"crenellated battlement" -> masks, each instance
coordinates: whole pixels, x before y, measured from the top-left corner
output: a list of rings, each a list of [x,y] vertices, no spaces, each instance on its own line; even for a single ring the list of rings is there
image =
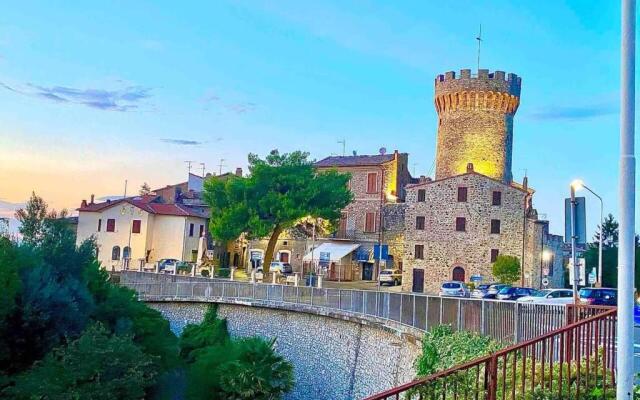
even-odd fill
[[[476,74],[472,74],[471,69],[461,69],[458,75],[453,70],[439,75],[435,78],[435,82],[436,96],[440,93],[449,92],[475,91],[504,92],[519,98],[521,89],[521,77],[513,73],[507,73],[498,70],[491,72],[487,69],[479,69]]]

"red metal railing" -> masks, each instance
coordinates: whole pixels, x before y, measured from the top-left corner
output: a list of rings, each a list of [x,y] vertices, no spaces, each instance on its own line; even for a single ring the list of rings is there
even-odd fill
[[[615,385],[615,342],[616,308],[587,308],[577,307],[578,321],[548,333],[489,355],[369,397],[365,400],[398,399],[439,399],[510,400],[536,398],[580,398],[589,395],[605,398]]]

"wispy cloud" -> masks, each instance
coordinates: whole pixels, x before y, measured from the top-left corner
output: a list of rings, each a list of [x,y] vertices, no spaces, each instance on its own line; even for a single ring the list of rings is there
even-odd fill
[[[186,139],[170,138],[165,138],[160,140],[165,143],[178,145],[187,146],[196,146],[204,144],[204,142],[200,141]]]
[[[256,106],[254,103],[248,102],[241,102],[243,103],[228,104],[223,107],[229,111],[238,114],[249,112],[254,110]]]
[[[593,105],[588,105],[567,107],[555,106],[533,111],[528,114],[532,118],[540,120],[581,120],[590,119],[613,114],[617,112],[617,108],[610,104],[597,104]]]
[[[204,105],[203,110],[210,110],[211,106],[213,106],[226,111],[237,114],[241,114],[249,112],[254,111],[257,106],[254,102],[234,102],[228,101],[224,99],[220,96],[216,94],[212,93],[207,93],[201,100]]]
[[[11,86],[0,81],[0,86],[6,90],[19,94],[32,97],[36,97],[57,103],[74,104],[81,105],[100,110],[125,112],[138,109],[141,103],[151,97],[151,89],[140,86],[127,86],[120,89],[110,90],[90,88],[88,89],[83,89],[61,86],[46,87],[30,83],[22,87]]]
[[[17,203],[11,202],[1,199],[0,200],[0,218],[12,218],[15,216],[15,212],[20,208],[24,207],[26,205],[23,203]]]

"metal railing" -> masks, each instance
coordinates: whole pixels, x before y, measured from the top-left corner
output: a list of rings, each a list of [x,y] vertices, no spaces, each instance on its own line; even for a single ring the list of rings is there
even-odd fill
[[[536,398],[578,399],[583,398],[606,398],[615,386],[615,368],[616,344],[615,339],[616,309],[609,309],[564,327],[489,355],[366,398],[366,400],[406,399],[441,399],[510,400]]]
[[[566,308],[562,305],[542,305],[500,301],[462,298],[449,298],[419,294],[376,291],[249,283],[188,277],[183,281],[174,281],[174,277],[168,275],[165,282],[162,275],[137,272],[138,276],[127,276],[120,284],[135,289],[142,298],[172,298],[176,299],[248,301],[256,303],[271,304],[296,305],[375,318],[384,322],[389,321],[425,331],[442,324],[450,325],[455,330],[464,330],[486,335],[500,342],[517,343],[536,337],[564,326],[567,320]],[[139,282],[144,275],[154,275],[151,282]]]

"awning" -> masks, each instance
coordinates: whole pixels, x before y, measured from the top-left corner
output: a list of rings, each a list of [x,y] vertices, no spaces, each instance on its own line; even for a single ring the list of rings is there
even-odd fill
[[[360,244],[346,243],[323,243],[313,250],[313,261],[320,261],[320,253],[329,253],[329,259],[332,261],[341,261],[341,259],[355,250],[360,246]],[[303,258],[303,261],[312,261],[312,252],[308,252]]]

